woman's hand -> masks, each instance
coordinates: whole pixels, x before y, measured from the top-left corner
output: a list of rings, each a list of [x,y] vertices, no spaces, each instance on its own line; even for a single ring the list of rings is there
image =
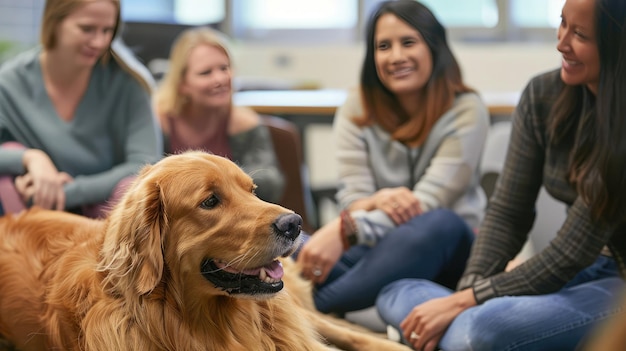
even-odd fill
[[[378,191],[373,195],[373,199],[376,208],[383,211],[398,225],[405,223],[412,218],[421,214],[422,212],[420,203],[411,190],[405,187],[397,187],[395,188],[385,188]]]
[[[406,318],[400,324],[404,338],[417,350],[430,351],[434,351],[448,327],[459,314],[468,308],[477,305],[471,288],[464,290],[442,298],[438,298],[428,301],[413,308]]]
[[[28,201],[32,198],[32,204],[48,209],[63,210],[65,206],[65,194],[63,185],[68,182],[72,181],[72,177],[64,172],[59,172],[47,154],[40,150],[34,149],[29,149],[24,153],[23,160],[23,164],[27,171],[27,174],[16,180],[16,186],[22,197]]]
[[[31,200],[35,192],[33,184],[32,176],[28,173],[16,177],[14,181],[15,186],[17,191],[20,196],[22,201],[26,204]]]
[[[298,262],[302,269],[302,274],[305,278],[310,280],[315,283],[321,283],[325,281],[329,273],[341,256],[343,252],[343,246],[340,235],[340,231],[341,219],[337,218],[316,231],[304,245],[298,256]]]

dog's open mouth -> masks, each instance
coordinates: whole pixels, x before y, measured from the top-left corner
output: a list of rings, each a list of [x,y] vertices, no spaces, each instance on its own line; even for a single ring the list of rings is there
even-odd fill
[[[282,265],[277,259],[268,264],[260,267],[242,270],[237,270],[220,260],[207,259],[202,262],[201,271],[203,276],[217,287],[231,294],[259,295],[266,294],[273,294],[279,292],[283,287],[283,282],[281,279],[284,273]]]

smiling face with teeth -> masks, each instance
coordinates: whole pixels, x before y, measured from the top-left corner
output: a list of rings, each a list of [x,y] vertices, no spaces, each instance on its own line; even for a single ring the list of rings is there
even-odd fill
[[[167,224],[162,246],[164,251],[166,271],[171,272],[174,279],[180,279],[182,288],[175,292],[181,295],[180,300],[193,301],[202,296],[207,297],[216,295],[262,299],[273,296],[283,288],[283,269],[279,260],[290,255],[298,246],[302,220],[300,216],[285,208],[259,199],[254,192],[255,186],[252,179],[231,161],[225,158],[200,152],[189,152],[182,155],[168,156],[144,176],[146,184],[154,184],[156,197],[141,200],[161,205],[158,213]],[[160,174],[169,174],[165,178]]]
[[[578,85],[583,84],[588,86],[591,91],[596,92],[599,81],[600,69],[600,60],[596,36],[596,28],[594,20],[595,6],[595,0],[567,0],[564,5],[561,16],[562,20],[557,33],[558,43],[557,48],[562,55],[561,77],[566,84],[571,85]]]
[[[433,71],[433,61],[431,51],[420,32],[393,14],[388,13],[381,16],[376,23],[374,40],[375,52],[374,56],[377,73],[381,82],[388,90],[397,95],[412,95],[424,88],[430,78]]]

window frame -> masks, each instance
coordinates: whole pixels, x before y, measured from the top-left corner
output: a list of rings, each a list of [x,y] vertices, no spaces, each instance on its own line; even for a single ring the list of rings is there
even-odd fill
[[[224,31],[232,38],[240,41],[266,43],[290,44],[295,43],[318,44],[338,44],[355,42],[360,41],[362,36],[360,32],[362,27],[362,12],[363,0],[357,0],[357,9],[359,14],[355,26],[350,28],[331,28],[299,29],[281,29],[255,30],[247,28],[241,24],[243,21],[243,10],[245,6],[242,0],[225,0],[226,4],[226,20],[222,27]]]
[[[223,0],[224,4],[225,17],[223,21],[216,23],[208,23],[199,25],[209,25],[222,31],[235,41],[255,43],[286,44],[303,44],[307,45],[324,44],[352,44],[361,42],[365,35],[365,27],[369,18],[369,13],[380,0],[357,0],[358,15],[356,25],[351,28],[281,29],[255,30],[247,28],[242,25],[244,4],[242,0]],[[556,28],[550,27],[521,27],[513,24],[510,0],[495,0],[498,8],[499,21],[495,27],[465,27],[447,26],[448,40],[464,43],[500,42],[548,42],[554,40]],[[173,9],[175,0],[169,0]]]

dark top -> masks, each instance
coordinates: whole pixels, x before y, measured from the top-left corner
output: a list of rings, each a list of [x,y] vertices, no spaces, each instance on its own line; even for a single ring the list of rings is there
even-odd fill
[[[625,227],[623,223],[604,225],[591,219],[590,210],[567,177],[569,154],[576,140],[576,133],[571,133],[559,147],[550,142],[547,128],[551,109],[564,85],[558,69],[541,75],[532,79],[524,91],[513,116],[513,127],[505,164],[484,220],[477,236],[467,268],[457,288],[462,289],[472,285],[478,304],[496,296],[545,294],[557,291],[580,271],[594,262],[601,253],[607,244],[623,273],[626,254]],[[506,265],[519,252],[526,240],[535,218],[535,203],[542,184],[550,195],[568,206],[567,216],[555,239],[545,249],[511,271],[504,272]],[[584,94],[583,108],[576,123],[580,131],[586,119],[594,117],[595,96],[584,87]]]

